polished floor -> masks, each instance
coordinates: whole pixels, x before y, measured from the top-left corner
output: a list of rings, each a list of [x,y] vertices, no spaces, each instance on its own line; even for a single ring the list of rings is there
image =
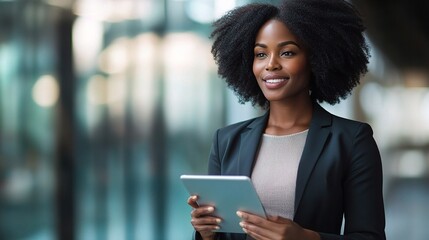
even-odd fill
[[[385,196],[386,222],[386,234],[388,240],[429,240],[429,177],[424,178],[399,178],[394,180]]]

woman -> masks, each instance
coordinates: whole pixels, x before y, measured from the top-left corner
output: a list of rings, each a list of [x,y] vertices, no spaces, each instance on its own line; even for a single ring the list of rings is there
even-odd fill
[[[361,75],[367,72],[368,50],[363,33],[364,27],[356,10],[347,2],[340,0],[285,0],[280,7],[263,4],[252,4],[237,8],[215,22],[212,36],[214,40],[212,51],[219,68],[219,74],[235,92],[241,102],[250,102],[267,110],[265,115],[219,129],[215,134],[209,160],[208,173],[212,175],[250,175],[267,213],[267,219],[243,212],[236,212],[242,220],[240,224],[246,234],[216,233],[220,219],[211,215],[216,206],[197,206],[197,196],[190,196],[188,203],[193,209],[191,213],[196,239],[286,239],[290,240],[321,239],[385,239],[385,219],[382,192],[382,169],[379,151],[372,135],[372,129],[368,124],[341,118],[328,113],[317,103],[324,102],[334,104],[347,97],[359,81]],[[341,230],[344,217],[344,231]]]

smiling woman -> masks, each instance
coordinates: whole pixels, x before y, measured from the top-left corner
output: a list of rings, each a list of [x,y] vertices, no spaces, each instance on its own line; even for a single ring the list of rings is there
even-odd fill
[[[323,102],[334,104],[347,97],[359,81],[361,75],[367,71],[368,49],[363,35],[364,27],[357,11],[348,2],[341,0],[284,0],[280,6],[265,4],[251,4],[234,9],[214,23],[212,52],[218,66],[218,73],[236,93],[240,102],[250,102],[268,111],[262,116],[221,128],[215,132],[208,164],[208,175],[244,175],[250,177],[268,215],[267,219],[238,210],[237,214],[241,219],[240,225],[246,234],[228,233],[217,233],[223,216],[213,215],[216,206],[198,206],[198,196],[189,196],[188,203],[193,209],[191,213],[191,223],[196,231],[195,238],[207,240],[212,239],[242,240],[247,239],[294,239],[307,240],[351,238],[360,240],[369,239],[385,240],[385,218],[382,191],[382,170],[380,153],[372,135],[372,129],[368,124],[338,117],[326,111],[318,104]],[[340,230],[344,219],[344,231]]]
[[[271,107],[278,102],[289,101],[301,101],[308,97],[310,85],[310,69],[308,65],[307,55],[304,49],[299,47],[298,40],[281,21],[275,20],[271,20],[262,26],[255,41],[255,57],[253,63],[253,72],[260,87],[265,97],[270,103]]]

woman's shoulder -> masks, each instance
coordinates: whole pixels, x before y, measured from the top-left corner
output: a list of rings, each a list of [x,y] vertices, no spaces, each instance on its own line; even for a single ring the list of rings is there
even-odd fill
[[[345,132],[356,133],[356,131],[363,131],[368,132],[372,134],[372,129],[370,125],[366,122],[350,118],[348,118],[336,115],[331,113],[322,107],[318,106],[316,111],[318,111],[318,122],[320,121],[321,122],[332,127],[332,131],[337,132]]]
[[[333,118],[333,124],[344,125],[344,126],[355,127],[361,127],[364,125],[370,125],[366,122],[350,118],[348,118],[332,114]]]
[[[373,133],[372,126],[371,128],[370,124],[364,121],[344,117],[332,114],[332,127],[333,131],[344,132],[348,132],[351,134],[355,135],[359,133],[360,132],[364,132],[369,134],[372,135]]]

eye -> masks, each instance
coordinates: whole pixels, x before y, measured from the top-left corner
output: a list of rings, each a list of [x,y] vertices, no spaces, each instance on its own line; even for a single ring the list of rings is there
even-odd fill
[[[290,57],[295,55],[296,54],[292,51],[285,51],[281,53],[281,56]]]
[[[266,54],[264,53],[255,53],[255,58],[262,58],[266,57]]]

